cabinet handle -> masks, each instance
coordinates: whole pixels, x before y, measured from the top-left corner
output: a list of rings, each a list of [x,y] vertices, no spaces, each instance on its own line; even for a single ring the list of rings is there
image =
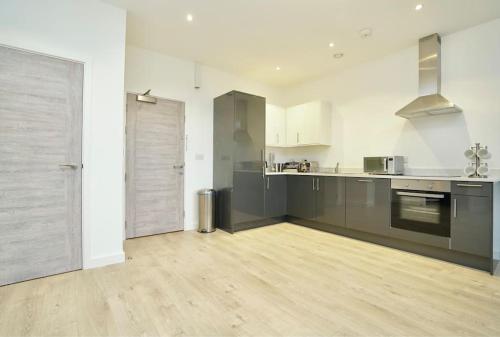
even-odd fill
[[[373,183],[373,180],[365,179],[359,179],[356,181],[360,182]]]
[[[312,190],[315,191],[315,178],[313,178],[312,181]]]
[[[270,179],[268,176],[267,178],[267,190],[269,190],[270,183]]]
[[[318,177],[317,180],[317,191],[320,191],[320,181],[319,183],[320,179]]]
[[[297,145],[299,142],[299,134],[297,131],[296,141],[297,139]]]
[[[456,218],[457,218],[457,199],[454,199],[453,204],[453,217]]]
[[[484,185],[474,184],[465,184],[457,183],[457,186],[462,187],[467,187],[482,188],[483,186]]]
[[[266,167],[264,151],[265,150],[261,150],[262,169],[262,175],[263,179],[265,179]]]
[[[277,144],[279,144],[279,134],[276,134]]]

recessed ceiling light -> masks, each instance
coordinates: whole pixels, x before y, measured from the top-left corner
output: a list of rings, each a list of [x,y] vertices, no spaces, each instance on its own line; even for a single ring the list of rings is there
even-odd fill
[[[333,57],[337,59],[339,59],[343,57],[345,55],[342,53],[337,53],[333,54]]]
[[[363,38],[367,38],[371,36],[372,34],[373,33],[371,28],[365,28],[359,31],[359,33],[360,37]]]
[[[275,69],[278,71],[281,70],[281,69],[278,65]]]
[[[194,21],[193,20],[193,15],[191,14],[187,14],[186,19],[188,22]]]
[[[415,8],[416,11],[420,11],[423,7],[423,4],[417,4]]]
[[[335,46],[334,42],[330,42],[329,45],[330,48],[333,48]]]

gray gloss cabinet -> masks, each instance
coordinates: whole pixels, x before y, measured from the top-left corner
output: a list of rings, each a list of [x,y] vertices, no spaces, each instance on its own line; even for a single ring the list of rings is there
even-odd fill
[[[266,178],[266,191],[265,195],[266,215],[269,218],[277,218],[284,217],[287,213],[287,177],[282,175],[280,176],[272,176],[268,175]]]
[[[491,257],[492,253],[492,238],[493,210],[491,190],[492,190],[491,184],[483,183],[484,186],[480,187],[471,184],[469,188],[466,184],[458,182],[452,184],[452,192],[457,192],[461,194],[452,194],[451,240],[451,249],[457,251],[485,257]]]
[[[316,190],[315,197],[315,209],[314,220],[326,224],[345,227],[345,177],[322,177],[316,177],[316,182],[315,186]]]
[[[319,222],[325,224],[339,226],[345,226],[345,178],[341,177],[307,176],[288,176],[287,183],[288,215],[297,218]]]
[[[388,233],[390,229],[391,193],[390,184],[390,179],[380,178],[353,178],[346,178],[346,226],[351,229],[383,235]]]
[[[314,192],[312,187],[313,181],[313,176],[299,176],[291,175],[287,177],[287,211],[289,216],[304,219],[312,220],[314,217]]]
[[[266,219],[265,208],[265,181],[264,170],[265,128],[265,98],[236,91],[232,91],[214,99],[213,152],[213,185],[216,192],[216,227],[232,232],[258,225]]]

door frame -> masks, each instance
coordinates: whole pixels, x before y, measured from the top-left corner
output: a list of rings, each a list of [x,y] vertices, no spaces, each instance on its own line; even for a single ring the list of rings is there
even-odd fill
[[[7,44],[0,42],[0,46],[37,55],[45,56],[62,60],[78,63],[83,65],[82,121],[81,140],[82,147],[81,152],[82,157],[81,182],[81,222],[82,240],[81,244],[82,250],[82,269],[88,269],[100,266],[91,255],[91,229],[89,209],[87,207],[90,203],[90,187],[91,180],[86,169],[86,164],[91,152],[90,145],[86,140],[91,138],[91,127],[90,122],[92,98],[92,58],[88,55],[70,52],[68,50],[45,46],[35,42],[31,43],[20,43],[16,42]]]
[[[180,100],[162,97],[161,96],[149,95],[151,97],[161,100],[168,100],[168,101],[180,103],[181,105],[182,112],[184,116],[183,127],[184,146],[183,150],[184,152],[183,159],[184,157],[183,180],[183,191],[182,210],[183,214],[182,221],[183,230],[186,230],[186,219],[185,215],[186,199],[186,180],[187,182],[186,172],[187,158],[186,160],[187,152],[187,146],[186,119],[186,103]],[[124,144],[124,177],[127,177],[128,159],[127,155],[128,153],[127,140],[128,134],[127,125],[128,127],[127,112],[128,114],[127,98],[129,94],[134,95],[142,95],[142,92],[129,91],[125,91],[124,100],[124,117],[125,121]],[[126,232],[127,230],[128,212],[127,199],[128,201],[127,181],[128,180],[124,179],[124,206],[125,204],[124,210],[125,216],[124,220],[123,233],[123,241],[127,240],[127,236]]]

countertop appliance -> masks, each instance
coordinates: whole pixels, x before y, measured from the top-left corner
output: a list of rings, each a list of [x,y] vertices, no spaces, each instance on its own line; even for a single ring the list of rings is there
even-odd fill
[[[313,172],[317,172],[319,168],[319,165],[317,161],[309,161],[305,160],[301,162],[300,161],[298,168],[298,172],[307,173]]]
[[[364,173],[376,174],[399,175],[404,174],[404,156],[381,156],[379,157],[364,157]]]
[[[419,40],[419,97],[395,113],[396,115],[408,119],[418,117],[429,116],[462,112],[460,108],[441,95],[441,38],[437,33],[424,37]]]
[[[283,168],[282,171],[285,172],[298,172],[299,168],[299,162],[292,161],[290,162],[286,162],[283,164]]]
[[[451,181],[432,180],[400,179],[391,179],[392,198],[391,213],[391,227],[422,233],[444,237],[450,237],[451,209]]]

